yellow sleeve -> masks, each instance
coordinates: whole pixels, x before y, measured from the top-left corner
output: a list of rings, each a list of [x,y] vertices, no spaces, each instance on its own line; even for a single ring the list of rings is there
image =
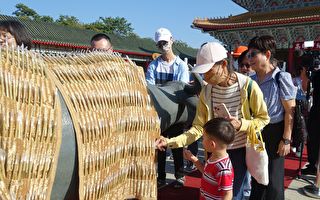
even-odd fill
[[[204,87],[201,92],[200,95],[199,102],[197,106],[196,114],[194,119],[192,127],[187,131],[176,137],[171,138],[166,141],[167,143],[167,147],[172,148],[178,148],[186,146],[192,143],[197,140],[202,136],[203,128],[204,124],[208,121],[208,106],[206,103],[205,97],[205,93],[206,87]]]
[[[242,118],[241,120],[242,124],[241,123],[240,131],[244,131],[248,132],[249,128],[254,124],[255,124],[260,127],[256,127],[255,126],[256,130],[260,130],[269,123],[270,119],[268,115],[267,107],[263,97],[263,94],[257,83],[254,80],[252,83],[252,87],[250,99],[250,103],[249,101],[248,103],[248,98],[245,100],[245,104],[247,101],[247,106],[244,112],[249,112],[244,114],[247,116],[250,116],[249,109],[250,108],[251,108],[252,114],[252,119],[246,119]]]

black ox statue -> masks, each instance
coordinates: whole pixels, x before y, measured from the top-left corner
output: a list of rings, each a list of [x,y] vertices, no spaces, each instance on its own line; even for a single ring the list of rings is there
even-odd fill
[[[193,84],[187,84],[183,82],[179,81],[171,81],[159,86],[153,85],[148,84],[148,90],[157,112],[161,122],[161,130],[162,132],[168,129],[171,125],[182,123],[187,125],[191,125],[194,118],[198,101],[198,96],[196,96],[200,93],[202,86],[202,77],[198,74],[193,74],[194,80]]]
[[[161,130],[162,132],[166,130],[171,126],[177,124],[182,123],[186,125],[191,125],[195,114],[198,100],[198,95],[200,92],[203,84],[201,76],[197,74],[193,74],[194,78],[194,82],[191,84],[187,84],[183,82],[177,81],[168,82],[160,86],[148,85],[148,91],[160,119],[161,123]],[[69,112],[61,94],[59,94],[61,103],[62,113],[62,139],[61,146],[56,174],[51,194],[51,199],[79,199],[79,197],[75,196],[78,192],[78,181],[79,183],[78,171],[77,148],[76,139],[73,124]]]

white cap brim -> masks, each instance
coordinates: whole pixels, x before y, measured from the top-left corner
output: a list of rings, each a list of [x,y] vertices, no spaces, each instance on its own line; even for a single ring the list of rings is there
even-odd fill
[[[166,41],[169,42],[171,38],[171,36],[163,36],[158,38],[157,37],[156,42],[162,41]]]
[[[213,66],[215,63],[207,63],[209,64],[205,64],[196,66],[192,69],[192,73],[205,73],[209,71]]]

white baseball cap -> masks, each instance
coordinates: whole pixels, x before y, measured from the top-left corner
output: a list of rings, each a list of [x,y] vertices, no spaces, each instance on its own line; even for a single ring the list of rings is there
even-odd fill
[[[171,33],[168,29],[164,28],[159,28],[155,33],[155,42],[158,43],[160,41],[165,41],[169,42],[171,39],[172,35]]]
[[[214,42],[210,42],[203,44],[199,50],[198,49],[196,60],[196,65],[192,70],[192,72],[197,73],[205,73],[210,70],[215,63],[227,58],[227,51],[220,43]]]

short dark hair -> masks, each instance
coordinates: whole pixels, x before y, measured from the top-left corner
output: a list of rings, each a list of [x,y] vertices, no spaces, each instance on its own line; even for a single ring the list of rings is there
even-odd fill
[[[248,53],[248,50],[246,50],[242,52],[238,58],[238,64],[241,64],[244,59],[245,58],[247,53]]]
[[[253,48],[258,50],[264,53],[265,53],[269,50],[271,53],[270,61],[272,62],[274,61],[274,57],[276,49],[276,43],[275,38],[269,35],[264,35],[262,36],[256,36],[250,40],[248,47],[249,49]]]
[[[102,39],[105,39],[111,43],[111,40],[109,36],[103,33],[97,33],[99,34],[95,34],[94,37],[93,35],[90,42],[92,43],[94,41],[98,41]]]
[[[210,120],[204,125],[204,131],[209,135],[207,136],[215,138],[227,145],[232,143],[235,137],[235,130],[233,126],[230,122],[229,120],[222,118],[214,118]]]
[[[263,52],[267,52],[265,51],[269,50],[273,53],[275,52],[276,48],[276,43],[274,37],[273,37],[269,35],[265,35],[261,36],[256,36],[251,39],[249,43],[248,48],[254,48],[259,50]]]
[[[32,43],[32,42],[31,38],[24,25],[18,21],[14,20],[2,20],[4,21],[0,21],[0,27],[1,29],[5,29],[7,31],[12,35],[13,35],[16,41],[17,45],[21,46],[22,44],[29,49],[31,49]]]

